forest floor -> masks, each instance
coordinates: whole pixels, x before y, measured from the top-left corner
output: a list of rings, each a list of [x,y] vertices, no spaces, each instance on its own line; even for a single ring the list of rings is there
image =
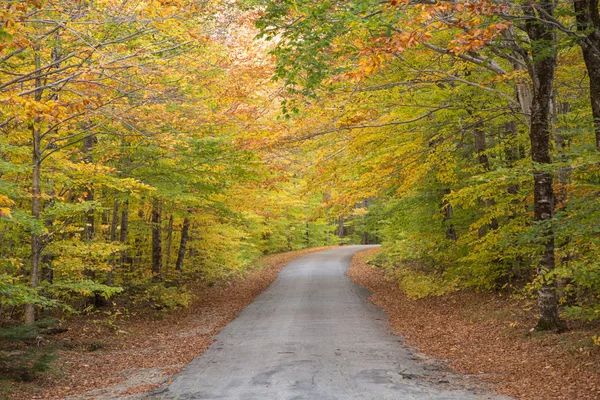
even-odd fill
[[[406,344],[429,356],[447,361],[450,368],[459,373],[477,377],[491,384],[496,391],[523,400],[544,400],[548,399],[583,400],[600,399],[600,346],[595,346],[591,337],[598,334],[598,326],[571,323],[567,332],[560,334],[537,333],[530,330],[535,324],[534,307],[526,301],[518,301],[507,294],[496,294],[465,292],[446,296],[414,300],[407,298],[393,281],[386,278],[382,270],[369,264],[367,260],[380,250],[376,249],[355,254],[348,274],[356,283],[366,287],[374,294],[368,300],[382,308],[389,316],[389,321],[394,332],[406,339]]]
[[[53,370],[30,383],[9,383],[7,398],[14,400],[35,399],[120,399],[156,388],[167,382],[169,378],[196,357],[200,356],[213,341],[213,337],[275,280],[280,270],[291,260],[302,255],[326,249],[322,247],[266,256],[261,259],[262,268],[253,269],[240,279],[224,284],[198,286],[194,302],[188,309],[169,312],[137,313],[115,319],[107,315],[97,315],[75,318],[63,323],[62,327],[69,328],[67,332],[55,336],[45,345],[57,347],[58,360],[53,363]]]

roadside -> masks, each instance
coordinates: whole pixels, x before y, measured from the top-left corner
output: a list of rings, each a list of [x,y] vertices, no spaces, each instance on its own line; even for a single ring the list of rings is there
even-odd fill
[[[600,398],[600,346],[594,346],[591,337],[598,334],[597,328],[579,324],[563,334],[530,333],[529,328],[535,325],[535,318],[529,304],[514,301],[508,295],[469,292],[440,297],[415,300],[408,299],[393,281],[387,280],[381,270],[366,263],[380,249],[375,249],[359,253],[354,256],[348,275],[358,284],[368,288],[373,294],[368,300],[381,307],[388,314],[392,329],[399,335],[405,338],[407,344],[432,357],[447,360],[450,368],[459,373],[476,377],[491,384],[492,388],[501,393],[523,400],[567,399],[572,400],[594,400]]]
[[[310,253],[326,249],[322,247],[266,256],[261,259],[262,268],[252,270],[242,278],[227,284],[197,286],[195,302],[187,309],[171,312],[160,312],[116,318],[92,316],[72,319],[63,325],[70,330],[55,336],[49,344],[57,347],[58,360],[53,363],[53,371],[29,384],[20,383],[13,386],[11,400],[36,399],[106,399],[121,398],[145,392],[160,386],[196,357],[200,356],[213,341],[213,337],[275,280],[280,270],[294,258]]]

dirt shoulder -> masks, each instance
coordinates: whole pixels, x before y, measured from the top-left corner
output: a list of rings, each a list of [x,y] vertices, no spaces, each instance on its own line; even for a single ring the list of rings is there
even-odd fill
[[[70,331],[56,336],[52,344],[58,347],[58,360],[53,363],[55,371],[29,384],[14,384],[12,399],[108,399],[128,397],[156,388],[168,381],[170,377],[194,359],[202,354],[213,341],[213,337],[275,280],[280,270],[294,258],[327,248],[316,248],[262,257],[263,268],[253,270],[240,279],[227,285],[198,286],[196,299],[189,309],[174,312],[132,316],[126,318],[90,317],[75,319],[66,323]]]
[[[382,270],[367,264],[368,259],[379,249],[359,253],[354,257],[348,275],[357,283],[371,290],[372,294],[369,301],[383,308],[395,333],[405,338],[408,344],[429,356],[448,361],[450,367],[456,372],[476,377],[488,383],[498,392],[524,400],[568,399],[591,400],[600,398],[600,347],[592,345],[591,337],[599,332],[591,326],[579,325],[562,334],[550,334],[532,333],[529,329],[536,324],[530,304],[518,302],[506,295],[481,293],[460,293],[448,296],[416,300],[408,299],[393,281],[387,280]]]

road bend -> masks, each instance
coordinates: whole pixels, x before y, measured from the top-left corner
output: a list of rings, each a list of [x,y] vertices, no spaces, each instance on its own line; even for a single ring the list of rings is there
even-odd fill
[[[476,394],[464,387],[449,387],[448,382],[440,383],[439,372],[422,363],[401,342],[400,338],[390,333],[385,314],[377,307],[365,301],[369,291],[353,283],[345,274],[354,253],[373,246],[346,246],[303,256],[291,262],[283,269],[275,282],[216,336],[216,340],[204,354],[197,358],[155,396],[161,399],[237,399],[241,400],[296,399],[316,400],[327,399],[403,399],[468,400],[501,398],[491,394]]]

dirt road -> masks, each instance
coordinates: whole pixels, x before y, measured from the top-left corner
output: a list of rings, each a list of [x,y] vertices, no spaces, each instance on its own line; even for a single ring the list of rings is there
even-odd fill
[[[295,260],[284,268],[277,280],[216,337],[217,341],[200,357],[196,359],[176,377],[171,384],[156,395],[156,399],[311,399],[417,399],[454,400],[499,399],[497,395],[476,393],[466,389],[449,385],[448,376],[421,362],[390,333],[381,310],[365,301],[369,291],[356,285],[344,274],[354,253],[370,247],[366,246],[347,246],[308,255]]]

